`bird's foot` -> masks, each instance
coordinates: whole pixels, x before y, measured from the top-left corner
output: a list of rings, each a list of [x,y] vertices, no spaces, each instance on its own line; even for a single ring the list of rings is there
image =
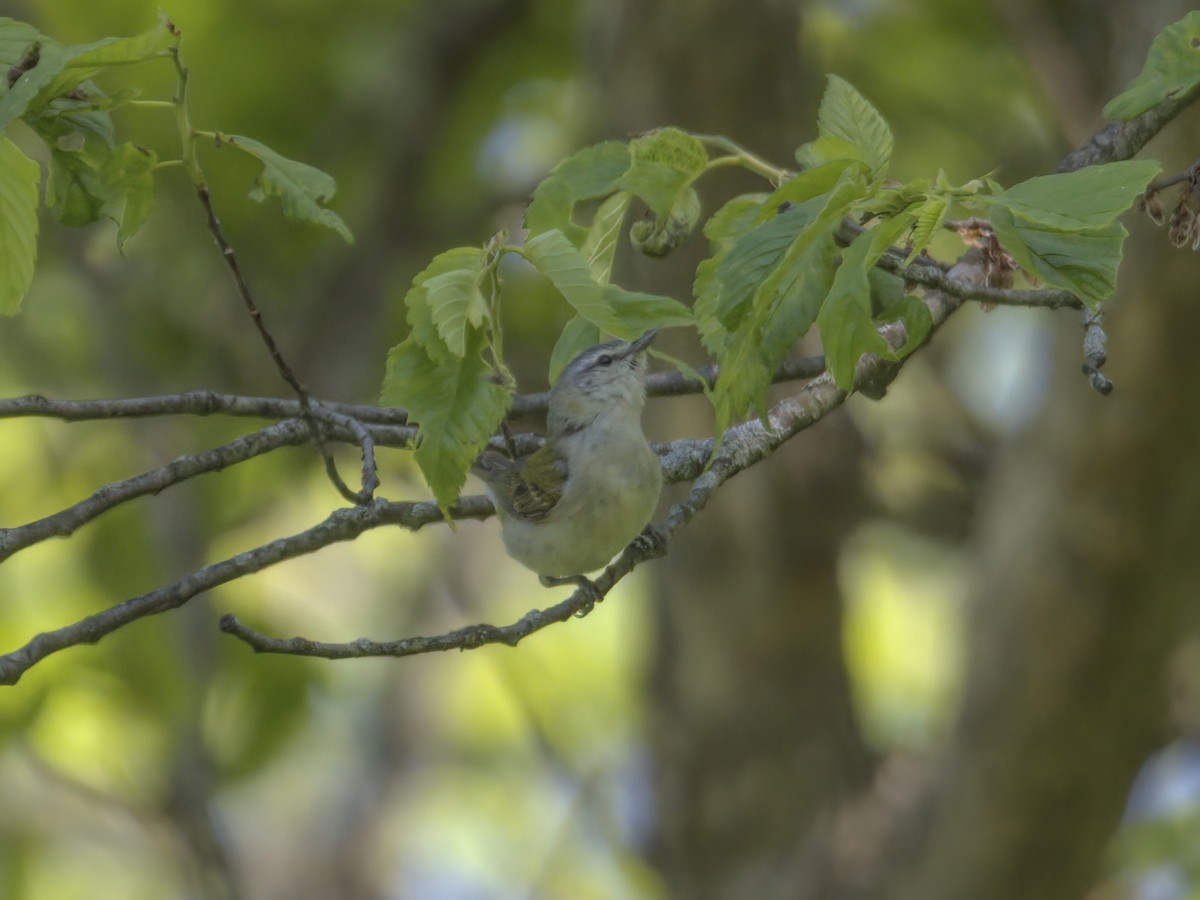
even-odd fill
[[[603,600],[603,596],[597,585],[585,576],[553,576],[539,575],[539,580],[544,586],[549,587],[559,586],[565,584],[574,584],[584,595],[584,603],[579,610],[575,613],[575,617],[580,618],[584,617],[591,612],[595,604]]]
[[[653,524],[648,524],[643,531],[630,543],[630,548],[639,560],[649,560],[665,556],[667,551],[667,536]]]

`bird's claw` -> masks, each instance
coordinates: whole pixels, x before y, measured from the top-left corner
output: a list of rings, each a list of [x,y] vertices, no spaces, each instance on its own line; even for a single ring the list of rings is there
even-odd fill
[[[643,530],[630,544],[631,550],[641,559],[646,560],[658,558],[666,555],[667,537],[659,528],[652,524],[648,524]]]

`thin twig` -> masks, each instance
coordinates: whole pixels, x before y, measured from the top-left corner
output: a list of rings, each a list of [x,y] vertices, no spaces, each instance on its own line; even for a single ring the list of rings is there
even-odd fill
[[[305,387],[286,360],[266,324],[234,252],[220,225],[196,151],[197,132],[191,127],[187,105],[188,69],[183,65],[180,49],[181,33],[172,26],[176,40],[170,51],[177,77],[176,95],[173,99],[182,147],[182,162],[190,177],[204,212],[207,226],[217,245],[222,259],[232,276],[239,296],[281,377],[293,390],[299,403],[300,413],[321,456],[329,479],[342,496],[351,502],[360,503],[369,501],[377,484],[372,444],[366,440],[361,445],[363,456],[363,482],[360,491],[352,491],[341,477],[326,442],[325,429]]]

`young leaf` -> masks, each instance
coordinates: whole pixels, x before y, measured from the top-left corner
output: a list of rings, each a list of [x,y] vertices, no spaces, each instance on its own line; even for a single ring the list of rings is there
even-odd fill
[[[694,230],[701,216],[701,205],[698,193],[693,187],[687,185],[679,195],[667,215],[635,223],[630,230],[630,241],[636,249],[650,257],[661,257],[678,248]]]
[[[23,297],[32,280],[36,255],[39,166],[6,138],[0,137],[0,314],[11,315],[18,311]]]
[[[353,236],[341,218],[333,211],[323,205],[336,194],[336,182],[331,176],[314,167],[284,157],[257,141],[243,136],[225,135],[224,141],[259,159],[263,166],[256,188],[249,194],[253,200],[260,201],[266,196],[279,196],[286,216],[320,225],[335,231],[349,243],[353,243]]]
[[[1130,207],[1146,185],[1162,168],[1157,162],[1148,160],[1131,160],[1091,166],[1073,172],[1033,177],[985,200],[990,207],[1003,206],[1022,219],[1038,223],[1050,230],[1073,231],[1105,226]]]
[[[875,178],[881,177],[886,171],[893,149],[893,138],[887,123],[874,107],[846,81],[835,75],[829,75],[827,87],[818,109],[818,141],[808,147],[808,155],[824,160],[847,158],[858,159],[866,164]],[[798,152],[797,158],[803,164],[807,160]]]
[[[483,318],[478,306],[484,300],[478,293],[477,280],[485,261],[485,252],[480,247],[458,247],[439,254],[414,279],[404,299],[408,311],[407,318],[411,331],[411,337],[431,359],[447,362],[464,355],[471,326],[478,326]]]
[[[619,182],[620,187],[638,195],[659,219],[669,216],[684,192],[705,169],[708,162],[708,156],[704,146],[698,139],[676,128],[663,128],[634,139],[630,144],[631,165]]]
[[[524,248],[525,254],[539,272],[545,275],[576,311],[604,331],[616,334],[623,330],[621,322],[605,297],[601,285],[593,280],[587,260],[560,231],[552,230],[538,234],[527,241]]]
[[[455,269],[427,279],[424,286],[434,324],[446,346],[455,356],[462,356],[466,351],[467,337],[473,329],[478,328],[487,314],[487,304],[479,285],[480,270],[478,266],[471,268]]]
[[[411,336],[389,352],[381,397],[382,404],[404,406],[419,425],[418,444],[414,457],[444,513],[456,498],[465,482],[468,469],[484,444],[501,422],[511,403],[511,394],[495,381],[491,368],[481,355],[486,342],[481,328],[469,332],[463,357],[446,360],[433,360]]]
[[[828,296],[822,306],[818,320],[827,366],[839,387],[846,391],[852,389],[855,370],[859,357],[866,352],[888,354],[888,345],[877,332],[871,317],[870,286],[868,271],[875,261],[870,259],[872,250],[869,232],[860,236],[845,250]]]
[[[949,201],[942,197],[936,197],[929,198],[917,207],[915,214],[915,226],[913,231],[911,251],[905,260],[905,265],[910,265],[930,243],[941,228],[945,220],[949,206]]]
[[[1184,18],[1163,30],[1153,41],[1142,71],[1126,90],[1104,106],[1103,115],[1110,120],[1127,121],[1145,112],[1164,100],[1193,89],[1200,83],[1200,9],[1188,13]]]
[[[525,225],[532,236],[554,230],[562,232],[573,246],[580,247],[586,239],[589,229],[575,223],[573,217],[576,205],[582,202],[606,197],[618,190],[617,184],[630,165],[630,153],[627,144],[610,141],[581,150],[559,163],[535,190],[525,216]]]
[[[610,281],[617,245],[623,222],[631,200],[631,195],[625,191],[614,194],[601,204],[595,215],[580,249],[586,259],[593,278],[598,284],[606,284]]]

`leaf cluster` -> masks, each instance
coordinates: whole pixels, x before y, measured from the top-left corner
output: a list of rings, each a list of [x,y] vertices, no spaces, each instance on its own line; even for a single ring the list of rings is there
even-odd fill
[[[817,117],[817,137],[796,150],[797,172],[774,168],[723,138],[703,138],[671,127],[586,148],[561,162],[534,191],[524,220],[528,233],[523,245],[504,244],[499,253],[516,253],[547,278],[574,312],[551,354],[551,379],[575,354],[609,334],[630,338],[651,327],[694,326],[721,370],[711,394],[718,434],[746,415],[766,415],[767,389],[783,359],[814,325],[819,329],[829,371],[843,390],[851,390],[858,361],[866,352],[897,360],[922,344],[931,329],[928,309],[897,276],[877,266],[886,253],[901,270],[925,252],[953,213],[987,217],[986,228],[1031,279],[1073,293],[1091,308],[1112,294],[1126,230],[1116,220],[1160,168],[1150,161],[1117,162],[1072,173],[1037,177],[1007,189],[986,177],[955,186],[942,175],[901,183],[887,178],[895,142],[881,114],[845,80],[831,75]],[[489,368],[476,357],[501,322],[479,291],[489,264],[483,251],[460,248],[437,257],[405,296],[411,333],[390,355],[383,402],[406,404],[422,427],[418,460],[443,509],[457,495],[472,457],[504,416],[503,378],[484,379]],[[714,167],[740,164],[768,179],[770,190],[736,196],[713,213],[702,226],[712,253],[695,269],[693,305],[627,290],[610,281],[620,235],[635,199],[647,212],[627,230],[634,249],[658,257],[678,247],[703,219],[697,181]],[[902,321],[907,342],[897,351],[877,330],[882,321]],[[504,367],[499,353],[494,353],[496,372]],[[471,388],[464,374],[481,379]]]
[[[116,222],[118,243],[122,246],[147,222],[154,204],[154,174],[163,167],[183,164],[199,190],[205,182],[194,151],[197,137],[217,137],[219,145],[234,146],[262,161],[263,169],[251,198],[279,196],[286,215],[328,227],[349,241],[352,235],[337,214],[323,206],[337,189],[332,178],[317,169],[286,158],[251,138],[196,132],[190,127],[186,105],[186,74],[179,57],[180,31],[161,12],[154,26],[132,37],[111,37],[81,45],[65,46],[22,22],[0,17],[0,69],[7,74],[0,86],[0,133],[19,120],[44,144],[48,167],[44,203],[58,222],[69,227],[83,227],[104,218]],[[0,138],[0,313],[15,314],[31,282],[36,258],[39,165],[8,137]],[[172,108],[180,125],[182,159],[160,162],[157,151],[118,137],[112,111],[131,104]],[[179,79],[176,95],[171,101],[141,100],[134,91],[108,95],[94,80],[108,69],[166,59],[174,62]]]

